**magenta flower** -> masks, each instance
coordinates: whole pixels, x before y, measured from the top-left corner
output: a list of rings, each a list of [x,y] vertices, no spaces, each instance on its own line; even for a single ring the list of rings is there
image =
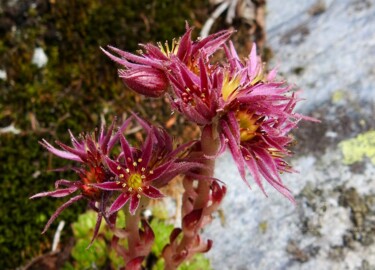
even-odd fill
[[[292,201],[294,200],[288,189],[283,185],[279,174],[283,172],[293,172],[292,168],[283,160],[292,153],[286,149],[293,139],[288,135],[301,119],[314,120],[292,112],[298,100],[295,93],[291,93],[291,87],[284,82],[275,81],[276,71],[272,71],[267,75],[263,70],[262,62],[256,54],[255,44],[247,61],[243,63],[239,58],[231,42],[228,47],[224,46],[228,63],[223,66],[211,65],[203,54],[199,59],[199,71],[193,71],[186,65],[178,59],[174,58],[171,65],[173,72],[168,73],[168,79],[172,82],[174,97],[171,101],[173,107],[179,111],[191,121],[203,126],[210,126],[213,132],[220,140],[222,145],[218,155],[228,147],[236,163],[242,178],[246,181],[245,170],[246,166],[264,193],[261,175],[276,189]]]
[[[245,166],[249,169],[256,182],[264,192],[262,177],[289,199],[293,201],[292,195],[282,182],[279,174],[283,172],[293,172],[292,168],[285,162],[284,158],[292,153],[287,149],[292,140],[289,133],[301,119],[310,120],[316,120],[294,113],[294,108],[299,100],[291,88],[285,82],[276,80],[276,70],[266,73],[263,68],[263,63],[256,53],[256,48],[254,44],[247,61],[241,61],[232,43],[226,47],[225,43],[232,33],[228,31],[223,31],[198,41],[191,41],[191,28],[188,29],[179,42],[172,41],[172,47],[159,45],[158,47],[151,44],[141,45],[144,50],[141,56],[131,54],[112,47],[109,48],[122,57],[119,58],[105,51],[109,57],[126,68],[126,72],[131,72],[142,66],[143,70],[148,72],[163,81],[163,85],[170,85],[172,92],[170,96],[172,108],[181,113],[189,120],[203,127],[210,127],[213,133],[213,138],[218,138],[221,142],[221,147],[216,156],[222,152],[228,147],[237,165],[242,178],[246,181]],[[210,56],[223,47],[226,56],[223,63],[210,64]],[[133,83],[137,84],[138,76]]]
[[[138,118],[140,123],[148,133],[142,148],[131,147],[125,137],[121,135],[120,140],[122,148],[122,152],[118,157],[116,161],[106,157],[106,164],[115,177],[115,181],[108,181],[96,184],[92,184],[93,187],[108,191],[119,191],[120,194],[110,207],[108,216],[110,216],[120,210],[129,200],[129,211],[133,216],[143,198],[159,199],[164,195],[160,192],[159,188],[164,186],[177,175],[202,166],[200,163],[183,157],[187,150],[196,142],[190,142],[173,149],[173,144],[171,139],[164,129],[149,126],[146,122]]]
[[[126,69],[119,69],[119,76],[128,87],[136,92],[149,97],[159,97],[167,91],[169,84],[167,77],[169,63],[171,58],[176,57],[192,70],[197,70],[197,61],[202,50],[207,58],[219,49],[218,48],[225,43],[231,34],[231,31],[222,31],[197,41],[191,41],[191,35],[192,29],[187,24],[187,32],[181,37],[179,41],[173,40],[170,48],[167,41],[164,46],[160,43],[156,46],[151,44],[141,45],[144,50],[140,56],[129,53],[110,46],[107,47],[121,57],[118,57],[102,49],[105,54],[114,61]]]
[[[153,58],[137,56],[127,52],[122,51],[116,48],[109,46],[110,49],[121,56],[121,58],[119,58],[102,49],[103,52],[114,61],[121,65],[125,67],[125,69],[118,69],[119,76],[128,87],[134,91],[140,94],[150,97],[158,97],[165,93],[168,87],[168,81],[164,72],[163,69],[162,61]]]
[[[75,161],[82,163],[82,167],[72,169],[77,173],[79,180],[75,181],[71,181],[63,179],[55,182],[55,191],[43,192],[33,195],[30,199],[42,197],[64,197],[72,194],[77,191],[80,191],[80,194],[75,196],[58,208],[48,221],[42,233],[44,233],[63,210],[78,200],[85,199],[89,201],[89,206],[97,212],[98,216],[96,226],[92,241],[97,235],[109,196],[110,194],[90,185],[94,183],[102,183],[114,177],[111,171],[106,168],[103,160],[103,156],[108,155],[118,140],[120,135],[130,123],[131,119],[130,117],[119,129],[113,136],[114,121],[106,132],[103,125],[97,139],[95,134],[87,134],[79,140],[71,133],[70,134],[73,147],[68,146],[60,142],[56,142],[63,150],[58,149],[54,147],[45,140],[40,143],[50,152],[59,157]]]

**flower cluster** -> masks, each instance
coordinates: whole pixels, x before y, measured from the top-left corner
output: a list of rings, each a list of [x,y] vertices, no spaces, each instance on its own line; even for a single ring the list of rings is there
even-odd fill
[[[93,240],[97,236],[102,219],[108,223],[114,234],[111,245],[124,260],[126,269],[142,269],[144,259],[149,255],[156,235],[142,215],[142,211],[152,199],[158,199],[164,196],[160,189],[178,175],[182,173],[184,192],[181,199],[181,228],[177,227],[171,233],[161,255],[166,269],[177,269],[184,261],[193,257],[196,253],[207,252],[212,246],[212,240],[203,241],[199,231],[212,220],[212,213],[217,210],[226,193],[226,186],[218,179],[214,178],[215,159],[228,148],[247,186],[246,167],[264,194],[263,179],[292,202],[294,197],[281,181],[280,173],[295,171],[284,159],[292,154],[288,148],[294,139],[290,134],[301,119],[316,120],[295,113],[294,108],[299,100],[293,87],[282,81],[276,79],[276,69],[267,73],[254,45],[247,59],[241,59],[229,39],[232,31],[223,31],[195,41],[191,39],[192,29],[188,25],[186,32],[178,41],[173,40],[171,46],[167,43],[156,46],[152,44],[141,45],[142,53],[137,55],[109,46],[109,51],[102,49],[105,54],[123,67],[118,70],[119,76],[129,88],[142,95],[155,98],[164,95],[169,97],[172,109],[178,111],[187,119],[201,128],[200,138],[176,147],[165,129],[153,126],[134,114],[116,129],[114,121],[107,130],[103,126],[98,134],[84,134],[77,138],[71,134],[72,147],[57,141],[60,150],[44,140],[40,143],[49,151],[59,157],[77,162],[81,166],[72,168],[78,177],[75,181],[63,179],[56,181],[54,191],[43,192],[30,197],[63,197],[78,193],[57,209],[45,226],[43,233],[64,209],[78,200],[85,199],[98,214]],[[147,133],[139,145],[131,145],[124,134],[134,120]],[[125,213],[125,228],[116,228],[116,215],[122,208]],[[221,62],[212,62],[213,57],[219,49],[225,53]],[[126,245],[122,246],[119,239],[125,239]]]
[[[97,235],[103,217],[111,224],[110,217],[121,209],[130,200],[129,207],[130,213],[134,214],[138,207],[141,198],[156,199],[163,197],[159,189],[164,186],[176,176],[194,168],[202,167],[200,163],[193,161],[186,157],[186,153],[195,142],[184,144],[176,148],[171,138],[165,130],[159,127],[152,126],[134,114],[138,124],[146,131],[147,136],[142,146],[138,148],[130,145],[123,133],[131,123],[133,117],[128,118],[114,133],[115,122],[106,130],[103,125],[99,134],[83,134],[78,139],[70,132],[72,147],[57,141],[61,149],[57,149],[45,140],[40,143],[50,152],[58,157],[71,160],[80,163],[81,167],[72,167],[77,176],[78,180],[73,181],[62,179],[55,182],[55,190],[36,194],[30,198],[47,197],[64,197],[79,191],[79,194],[73,197],[57,209],[45,226],[43,234],[51,224],[64,209],[79,200],[86,199],[90,207],[98,213],[98,218],[93,238]],[[121,149],[119,155],[114,155],[112,150],[117,147]],[[118,191],[117,199],[112,202],[113,191]]]
[[[228,148],[236,163],[241,176],[246,182],[245,167],[248,168],[255,181],[264,192],[262,177],[272,186],[293,202],[293,197],[287,188],[283,185],[279,174],[285,172],[292,172],[293,170],[284,159],[292,153],[287,148],[293,140],[289,133],[301,119],[308,119],[294,112],[294,107],[299,100],[296,92],[292,92],[292,87],[281,81],[276,80],[276,70],[266,73],[260,58],[257,54],[255,43],[247,60],[241,60],[231,42],[227,42],[232,32],[224,31],[209,36],[204,39],[192,41],[191,36],[192,29],[188,27],[185,35],[178,41],[173,40],[171,48],[167,44],[163,47],[159,42],[158,47],[151,44],[141,45],[143,51],[141,55],[136,55],[122,51],[113,47],[109,47],[117,56],[103,50],[111,59],[124,67],[118,71],[120,76],[128,87],[146,96],[153,97],[159,96],[165,93],[170,97],[172,106],[189,120],[203,127],[211,127],[214,137],[219,139],[221,146],[218,154]],[[210,62],[211,56],[220,49],[224,49],[225,57],[220,64]],[[134,74],[138,74],[137,79],[134,79]]]

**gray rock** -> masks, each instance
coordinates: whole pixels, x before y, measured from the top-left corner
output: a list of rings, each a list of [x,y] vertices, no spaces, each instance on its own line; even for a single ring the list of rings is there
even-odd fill
[[[222,206],[225,223],[218,216],[205,231],[205,237],[213,239],[215,245],[207,255],[211,260],[214,269],[375,269],[375,167],[368,152],[374,151],[375,137],[366,131],[375,129],[374,111],[375,87],[375,5],[374,1],[344,0],[337,1],[291,0],[284,1],[268,0],[267,5],[267,28],[268,42],[274,53],[272,66],[278,65],[282,76],[302,89],[306,100],[297,108],[302,113],[318,117],[322,124],[303,123],[296,135],[299,142],[292,164],[301,173],[283,175],[284,183],[293,191],[297,202],[296,207],[271,188],[267,187],[268,199],[253,182],[252,191],[248,189],[241,179],[229,152],[217,160],[216,177],[225,181],[228,187],[228,193]],[[349,138],[355,138],[359,133],[351,154],[359,156],[358,161],[348,164],[342,147]],[[360,147],[364,152],[358,154]]]

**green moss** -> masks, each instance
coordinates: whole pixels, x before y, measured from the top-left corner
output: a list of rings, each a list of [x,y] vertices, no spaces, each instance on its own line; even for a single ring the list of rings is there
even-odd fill
[[[50,230],[44,235],[40,234],[46,222],[58,206],[66,201],[63,199],[50,199],[44,198],[31,201],[28,198],[35,193],[53,189],[53,180],[63,177],[63,175],[58,173],[46,173],[48,159],[45,152],[38,144],[36,136],[20,136],[2,135],[0,143],[1,175],[2,192],[0,198],[0,214],[2,221],[0,227],[0,252],[3,256],[0,259],[0,264],[6,268],[11,268],[18,265],[22,261],[30,258],[50,248],[49,240],[52,238],[54,228],[56,228],[57,222],[52,225]],[[73,212],[67,210],[61,214],[60,220],[64,220],[70,222],[75,219],[74,211],[82,211],[84,205],[79,203],[72,207]],[[58,164],[53,160],[54,165],[63,165],[62,163]],[[66,173],[64,177],[69,177]]]
[[[42,198],[31,202],[27,198],[35,193],[52,189],[54,181],[63,175],[56,173],[46,173],[47,168],[66,165],[67,163],[53,157],[50,165],[51,156],[40,147],[38,140],[45,138],[51,141],[58,139],[68,143],[67,128],[74,133],[91,130],[100,124],[101,115],[110,120],[116,115],[120,116],[130,109],[140,111],[143,116],[156,115],[158,121],[165,122],[169,116],[162,101],[145,100],[142,108],[137,102],[133,93],[127,90],[117,76],[116,66],[101,53],[98,47],[109,44],[134,52],[140,42],[169,40],[184,33],[185,20],[199,27],[205,18],[208,1],[191,0],[187,1],[163,1],[149,0],[145,1],[119,0],[97,1],[87,0],[74,0],[60,1],[38,0],[35,8],[30,2],[20,1],[9,7],[5,3],[1,5],[7,27],[0,26],[0,68],[6,70],[7,81],[0,80],[0,123],[2,128],[12,123],[22,131],[20,135],[0,134],[1,164],[0,176],[2,187],[0,212],[2,219],[0,229],[0,265],[6,268],[15,268],[35,256],[49,249],[53,231],[41,236],[40,233],[49,217],[65,199]],[[34,47],[42,47],[48,57],[47,67],[39,68],[31,64]],[[86,204],[82,203],[66,211],[60,217],[68,222],[73,221]],[[35,178],[31,175],[40,170],[40,175]]]

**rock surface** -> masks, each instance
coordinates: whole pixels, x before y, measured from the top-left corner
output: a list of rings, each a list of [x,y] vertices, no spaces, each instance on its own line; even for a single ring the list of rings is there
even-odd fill
[[[300,173],[292,175],[282,175],[286,185],[293,191],[297,202],[296,207],[269,187],[267,199],[252,182],[252,190],[248,190],[242,181],[229,154],[223,156],[217,161],[216,176],[227,183],[228,193],[222,207],[224,218],[217,217],[206,231],[205,236],[214,240],[214,246],[207,255],[211,260],[214,269],[362,269],[375,269],[375,163],[375,136],[371,130],[375,130],[374,108],[375,90],[375,26],[375,3],[371,1],[348,0],[306,1],[290,0],[284,1],[268,0],[267,32],[269,45],[274,53],[272,65],[278,64],[283,77],[304,90],[303,95],[306,99],[298,108],[300,112],[320,119],[322,124],[302,123],[296,134],[298,144],[295,150],[297,154],[291,162]]]

